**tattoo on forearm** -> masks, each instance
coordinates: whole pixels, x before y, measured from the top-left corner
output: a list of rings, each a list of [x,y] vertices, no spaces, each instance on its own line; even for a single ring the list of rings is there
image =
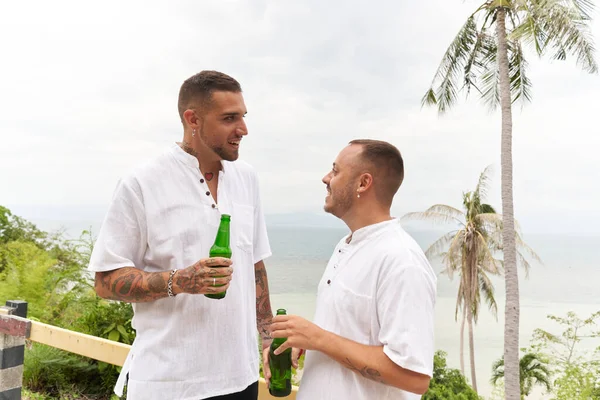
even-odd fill
[[[346,360],[342,363],[349,369],[358,373],[364,377],[371,380],[386,384],[382,377],[379,371],[365,366],[362,368],[355,367],[348,357]]]
[[[101,273],[98,283],[102,288],[104,293],[109,293],[105,297],[112,300],[116,300],[133,303],[138,302],[146,302],[155,300],[166,297],[168,277],[163,273],[149,273],[132,267]]]
[[[257,328],[263,342],[263,344],[272,340],[269,331],[269,327],[273,317],[270,301],[268,283],[266,269],[262,263],[255,268],[256,298],[257,324]]]

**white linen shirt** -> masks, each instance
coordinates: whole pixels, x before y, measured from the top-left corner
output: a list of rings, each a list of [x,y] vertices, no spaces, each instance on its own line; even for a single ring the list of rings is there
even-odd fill
[[[349,244],[343,238],[337,245],[319,284],[314,322],[323,329],[365,345],[382,346],[385,354],[400,367],[432,377],[434,352],[434,311],[437,277],[418,244],[403,229],[396,219],[364,227],[355,231]],[[310,350],[306,354],[305,365],[297,400],[415,400],[421,396],[370,380],[349,369],[322,353]]]
[[[151,273],[185,268],[208,256],[219,226],[221,213],[231,214],[231,238],[233,277],[225,298],[220,300],[210,299],[202,295],[183,294],[150,302],[133,304],[134,316],[132,323],[137,335],[114,392],[120,394],[125,377],[128,372],[127,398],[135,400],[162,399],[201,399],[241,391],[259,379],[259,360],[256,325],[256,292],[254,264],[271,255],[264,218],[260,202],[257,176],[252,167],[242,161],[222,162],[222,170],[219,174],[217,205],[201,175],[197,159],[186,153],[176,144],[166,152],[119,181],[94,248],[89,267],[90,271],[108,271],[124,267],[134,267]]]

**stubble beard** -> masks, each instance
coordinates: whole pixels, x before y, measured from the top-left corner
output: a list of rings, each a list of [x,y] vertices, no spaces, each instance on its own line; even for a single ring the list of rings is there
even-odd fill
[[[336,192],[334,197],[334,193],[332,190],[329,196],[331,205],[327,206],[327,201],[324,207],[324,211],[331,214],[340,219],[348,212],[352,206],[353,202],[353,195],[351,190],[347,189],[347,190]]]

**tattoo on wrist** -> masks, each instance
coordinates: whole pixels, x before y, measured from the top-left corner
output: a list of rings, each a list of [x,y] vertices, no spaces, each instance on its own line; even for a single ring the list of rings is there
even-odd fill
[[[349,358],[347,358],[343,363],[347,368],[358,373],[364,377],[371,380],[386,384],[382,377],[379,371],[365,366],[361,369],[353,365]]]

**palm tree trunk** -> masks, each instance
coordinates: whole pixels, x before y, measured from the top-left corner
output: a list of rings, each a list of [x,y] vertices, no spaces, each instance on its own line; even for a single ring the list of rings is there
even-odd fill
[[[472,386],[475,392],[478,393],[477,386],[475,366],[475,352],[474,347],[473,324],[473,317],[472,312],[469,311],[467,319],[468,319],[469,335],[470,360],[471,372]],[[469,310],[472,309],[469,306]]]
[[[462,375],[465,376],[464,359],[464,335],[466,316],[466,305],[463,306],[462,318],[460,336],[460,366]]]
[[[518,357],[519,345],[519,287],[516,260],[516,252],[513,203],[513,176],[512,153],[512,117],[508,54],[506,27],[506,11],[505,7],[498,7],[496,24],[497,32],[499,77],[502,124],[501,146],[502,192],[503,236],[503,254],[505,269],[505,285],[506,295],[505,318],[504,347],[505,373],[505,400],[520,400],[519,373],[519,361]]]

